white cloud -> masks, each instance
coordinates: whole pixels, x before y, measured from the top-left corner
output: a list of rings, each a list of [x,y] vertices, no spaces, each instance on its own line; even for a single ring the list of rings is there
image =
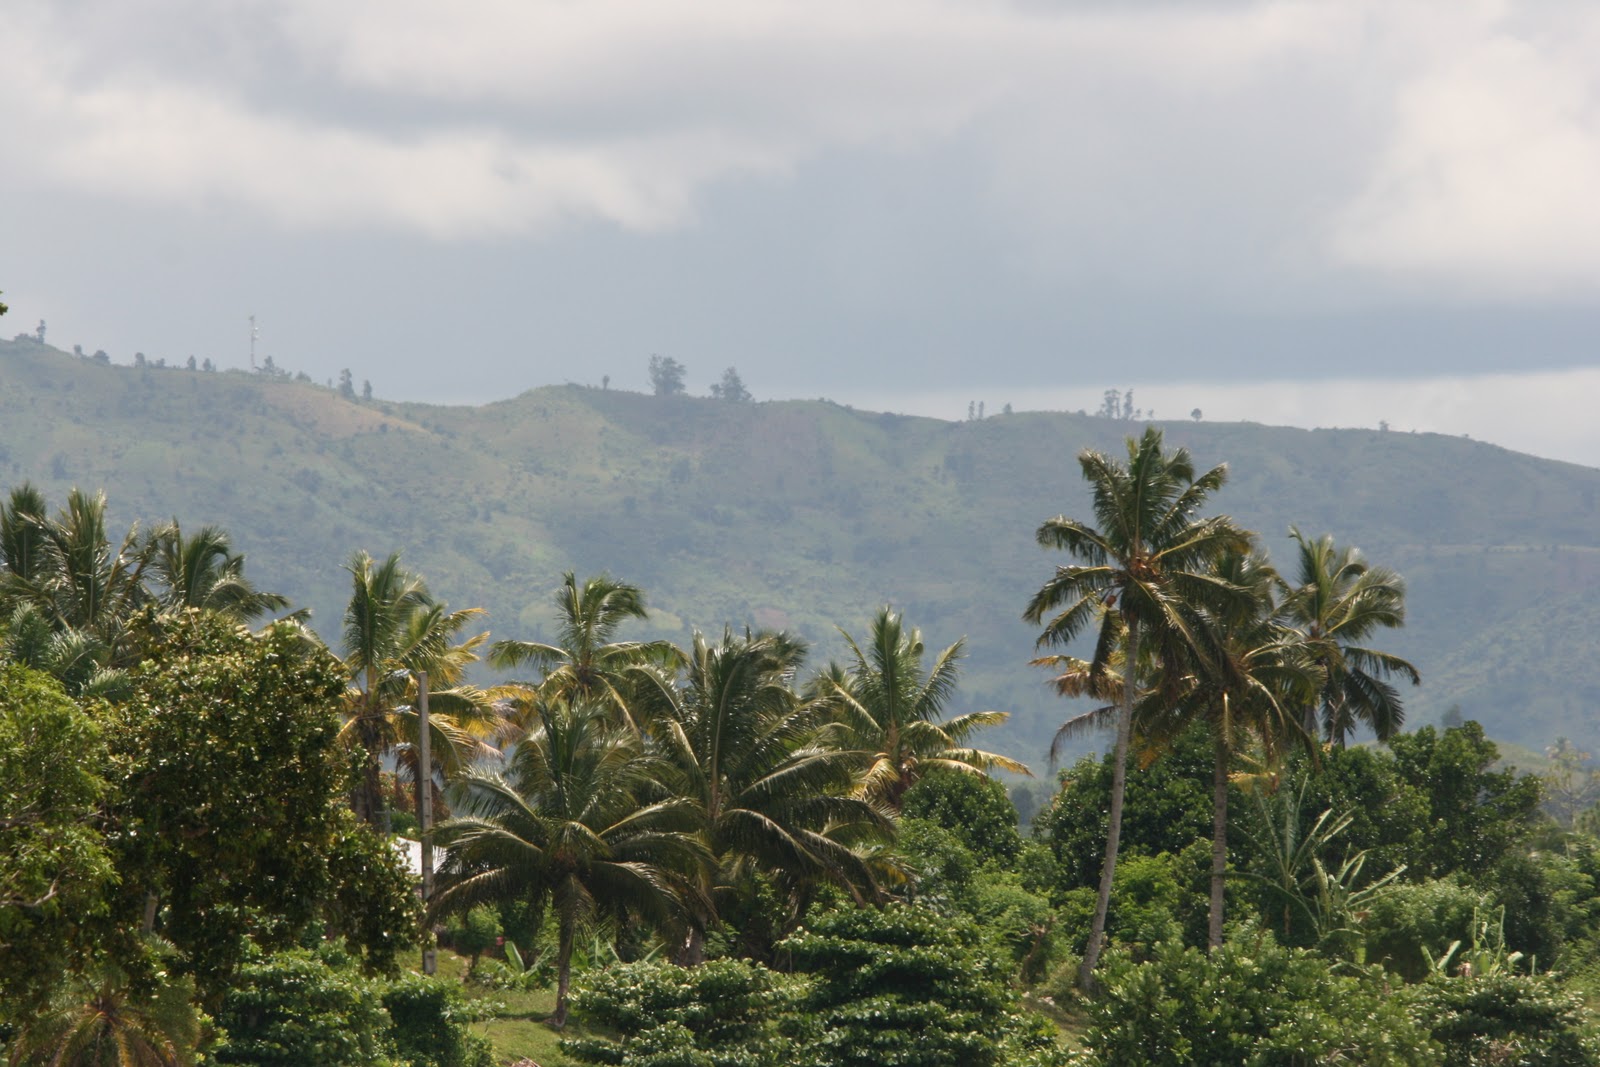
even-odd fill
[[[1394,93],[1392,131],[1364,190],[1337,220],[1331,247],[1349,263],[1426,283],[1441,283],[1470,295],[1538,296],[1600,290],[1600,130],[1600,72],[1593,61],[1600,42],[1600,11],[1532,24],[1517,17],[1540,10],[1539,4],[1495,4],[1434,7],[1435,17],[1415,19],[1407,37],[1418,49],[1407,60],[1416,67]]]
[[[944,226],[989,229],[1044,284],[1094,277],[1247,303],[1316,297],[1343,285],[1542,298],[1593,289],[1600,267],[1600,78],[1595,72],[1600,16],[1585,5],[1533,0],[1440,5],[1422,0],[1330,0],[1148,5],[1008,3],[1001,0],[485,0],[248,0],[228,5],[172,0],[135,4],[18,2],[7,18],[7,62],[0,66],[0,185],[37,191],[62,186],[135,201],[237,205],[309,229],[357,226],[404,230],[442,240],[535,234],[567,221],[595,220],[642,232],[687,224],[715,185],[755,174],[799,175],[807,162],[866,151],[959,152],[980,180],[949,205]]]

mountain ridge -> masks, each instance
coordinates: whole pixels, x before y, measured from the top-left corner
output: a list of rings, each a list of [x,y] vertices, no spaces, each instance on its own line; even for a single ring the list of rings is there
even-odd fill
[[[1053,726],[1069,712],[1027,665],[1035,632],[1019,620],[1026,599],[1065,557],[1039,550],[1032,533],[1046,517],[1089,513],[1076,456],[1086,446],[1117,453],[1143,423],[1064,413],[1020,412],[964,422],[863,411],[821,400],[744,403],[551,385],[477,407],[352,400],[315,384],[240,372],[107,365],[22,339],[0,343],[0,471],[7,486],[31,479],[58,505],[71,485],[105,489],[116,521],[181,519],[186,527],[213,522],[228,528],[255,581],[314,609],[314,624],[333,637],[349,584],[340,567],[354,550],[396,551],[452,606],[484,605],[497,636],[535,637],[552,621],[548,600],[563,571],[606,572],[645,587],[654,616],[639,634],[687,639],[689,627],[770,626],[793,629],[816,645],[813,667],[843,649],[835,625],[859,634],[880,604],[892,601],[936,648],[967,635],[970,654],[956,711],[995,707],[1018,714],[986,743],[1038,764]],[[1228,461],[1231,478],[1215,505],[1258,532],[1280,566],[1289,568],[1287,527],[1361,546],[1372,561],[1396,568],[1410,581],[1409,627],[1378,639],[1423,670],[1424,687],[1406,690],[1410,723],[1433,721],[1453,705],[1505,738],[1539,749],[1563,732],[1585,745],[1600,741],[1586,714],[1600,694],[1569,669],[1600,621],[1593,594],[1600,581],[1600,470],[1524,455],[1479,441],[1441,435],[1160,420],[1171,446],[1189,448],[1201,468]]]

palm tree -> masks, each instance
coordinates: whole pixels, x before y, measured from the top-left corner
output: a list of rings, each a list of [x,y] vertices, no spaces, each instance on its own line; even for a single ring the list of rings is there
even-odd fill
[[[864,650],[848,632],[841,631],[855,659],[845,678],[825,677],[822,688],[844,727],[842,744],[866,755],[867,766],[863,776],[863,795],[898,814],[905,792],[929,771],[938,768],[981,775],[994,767],[1029,775],[1026,766],[1004,756],[966,746],[965,741],[977,730],[1002,723],[1009,717],[1002,711],[971,712],[940,723],[945,705],[955,691],[962,640],[939,652],[926,676],[921,672],[924,646],[920,630],[905,628],[901,617],[886,606],[873,618],[870,643]]]
[[[1419,685],[1421,676],[1408,660],[1361,645],[1378,628],[1398,628],[1405,623],[1405,583],[1392,569],[1369,566],[1356,548],[1336,548],[1331,535],[1312,541],[1291,526],[1290,532],[1298,547],[1298,584],[1285,590],[1284,610],[1287,620],[1302,629],[1325,676],[1319,694],[1305,708],[1305,730],[1342,746],[1359,721],[1372,728],[1379,740],[1386,740],[1403,728],[1403,705],[1397,689],[1386,680],[1397,674]]]
[[[153,988],[139,988],[118,966],[102,961],[86,973],[70,976],[47,1009],[22,1026],[12,1041],[7,1062],[12,1067],[189,1067],[194,1063],[201,1034],[200,1017],[192,1001],[192,984],[186,979],[160,978]]]
[[[681,663],[681,652],[668,642],[614,642],[615,631],[627,620],[647,618],[644,594],[638,587],[615,580],[603,574],[580,583],[569,570],[555,596],[559,619],[556,645],[507,639],[492,644],[488,658],[492,665],[506,670],[531,662],[543,671],[543,680],[534,688],[539,699],[603,704],[623,720],[632,720],[628,705],[626,671],[641,662],[673,667]]]
[[[290,602],[283,596],[258,590],[243,574],[244,556],[233,552],[228,534],[219,527],[207,525],[191,536],[185,536],[175,517],[171,522],[157,528],[149,535],[150,555],[149,570],[159,587],[153,596],[162,611],[196,608],[221,614],[236,621],[246,622],[268,612],[285,609]]]
[[[1103,947],[1105,925],[1119,842],[1138,667],[1146,662],[1162,694],[1175,696],[1194,656],[1196,607],[1239,599],[1239,593],[1211,573],[1207,564],[1224,550],[1245,544],[1245,536],[1228,517],[1197,518],[1198,509],[1226,481],[1226,466],[1218,466],[1197,477],[1188,451],[1163,452],[1161,430],[1150,426],[1139,440],[1128,439],[1126,466],[1093,449],[1079,455],[1082,473],[1091,486],[1096,526],[1062,516],[1046,521],[1036,533],[1040,546],[1065,550],[1085,563],[1059,567],[1030,601],[1023,618],[1045,627],[1037,643],[1041,647],[1066,645],[1093,623],[1099,622],[1091,676],[1104,675],[1119,644],[1123,654],[1106,853],[1091,931],[1079,976],[1087,988]]]
[[[610,721],[609,710],[600,706],[538,702],[535,725],[513,755],[506,774],[470,770],[451,787],[454,817],[438,825],[434,838],[447,849],[440,889],[432,903],[435,914],[532,896],[549,904],[557,923],[557,1004],[550,1022],[559,1029],[565,1024],[573,947],[580,932],[638,916],[662,930],[679,928],[695,883],[693,874],[708,860],[699,833],[700,813],[689,797],[662,795],[658,777],[668,769],[644,753],[638,733]]]
[[[671,787],[699,811],[713,863],[704,874],[703,895],[712,901],[755,876],[769,877],[788,894],[791,920],[798,917],[818,883],[831,882],[857,895],[876,892],[872,863],[861,847],[892,832],[888,814],[859,796],[853,796],[855,754],[845,749],[823,703],[801,700],[790,684],[805,655],[803,646],[784,634],[762,633],[740,637],[727,630],[718,643],[695,633],[685,684],[679,686],[674,675],[654,668],[634,668],[644,728],[673,771]],[[679,960],[696,964],[702,957],[705,931],[717,916],[705,911],[692,914]]]
[[[354,802],[359,817],[387,832],[387,813],[381,786],[381,757],[403,742],[414,741],[417,718],[414,712],[417,672],[426,670],[430,679],[430,721],[436,736],[433,750],[451,767],[485,747],[471,732],[492,716],[486,695],[463,683],[464,672],[487,635],[483,633],[458,642],[459,633],[484,611],[474,608],[451,612],[433,600],[421,578],[401,568],[397,552],[380,563],[358,551],[347,566],[353,578],[352,596],[344,617],[342,657],[352,680],[341,738],[360,745],[367,754],[363,780]],[[431,775],[430,768],[417,775],[418,789]]]
[[[130,651],[130,621],[150,599],[143,583],[143,572],[151,554],[148,546],[139,546],[136,525],[115,548],[108,537],[105,494],[72,490],[64,507],[53,517],[47,516],[44,496],[34,487],[26,484],[13,490],[0,515],[0,562],[5,568],[0,584],[0,602],[12,609],[27,603],[39,611],[56,631],[78,630],[92,637],[107,649],[108,667],[127,658]]]
[[[1227,866],[1228,799],[1231,767],[1235,754],[1247,746],[1259,746],[1272,766],[1290,743],[1306,741],[1296,709],[1317,692],[1322,676],[1299,633],[1278,621],[1274,594],[1279,577],[1262,553],[1229,549],[1212,564],[1215,577],[1247,593],[1247,598],[1204,620],[1198,635],[1206,653],[1195,662],[1188,689],[1176,704],[1157,703],[1143,723],[1147,735],[1169,739],[1197,720],[1206,722],[1213,739],[1213,839],[1208,942],[1213,951],[1222,944]]]

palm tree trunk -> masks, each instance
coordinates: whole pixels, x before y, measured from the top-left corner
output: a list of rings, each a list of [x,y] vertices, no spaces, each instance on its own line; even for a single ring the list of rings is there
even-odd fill
[[[557,969],[557,999],[554,1012],[550,1019],[550,1025],[557,1029],[564,1028],[568,1015],[568,996],[570,984],[570,972],[575,936],[574,924],[564,915],[559,923]]]
[[[1214,740],[1215,756],[1213,775],[1213,838],[1208,931],[1208,948],[1214,951],[1222,945],[1225,896],[1225,885],[1227,854],[1227,820],[1229,747],[1220,727]]]
[[[1106,851],[1090,934],[1079,972],[1079,986],[1087,992],[1093,989],[1093,973],[1103,950],[1110,896],[1119,846],[1132,718],[1138,646],[1137,624],[1132,620],[1126,620],[1126,649],[1122,694],[1118,714],[1114,753],[1113,776],[1109,810]]]

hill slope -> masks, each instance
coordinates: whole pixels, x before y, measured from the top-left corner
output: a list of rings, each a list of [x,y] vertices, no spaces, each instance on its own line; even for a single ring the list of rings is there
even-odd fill
[[[1035,761],[1063,711],[1027,664],[1034,634],[1017,615],[1060,558],[1038,550],[1031,535],[1044,517],[1088,513],[1075,455],[1085,446],[1118,451],[1134,424],[1066,414],[1022,413],[962,423],[854,411],[825,401],[742,404],[555,386],[478,408],[349,401],[315,385],[244,374],[106,366],[22,340],[0,343],[0,485],[31,479],[59,501],[70,486],[105,487],[117,518],[224,524],[248,556],[254,580],[311,607],[325,633],[335,629],[348,586],[341,564],[360,547],[379,555],[398,549],[450,604],[487,606],[496,635],[534,637],[549,620],[547,600],[562,570],[607,571],[646,587],[663,637],[730,624],[789,627],[818,644],[818,661],[840,649],[834,625],[861,631],[879,604],[893,601],[939,647],[967,634],[970,655],[959,705],[1013,709],[1018,716],[991,744]],[[1410,626],[1384,641],[1423,670],[1425,686],[1407,693],[1411,722],[1429,722],[1453,704],[1503,737],[1538,749],[1562,733],[1594,745],[1597,686],[1586,673],[1600,616],[1593,594],[1600,581],[1600,471],[1529,457],[1466,439],[1357,430],[1324,431],[1188,422],[1167,425],[1169,443],[1189,447],[1202,467],[1227,460],[1234,475],[1217,504],[1262,534],[1285,563],[1288,525],[1360,545],[1372,559],[1398,568],[1410,582]]]

